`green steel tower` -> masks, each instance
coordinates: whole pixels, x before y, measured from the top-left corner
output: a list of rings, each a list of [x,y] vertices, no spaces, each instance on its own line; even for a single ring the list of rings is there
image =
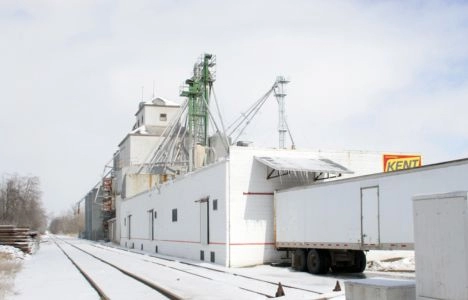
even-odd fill
[[[183,89],[180,95],[188,98],[188,130],[193,140],[194,145],[208,146],[208,130],[210,97],[213,83],[215,80],[214,71],[213,71],[215,64],[215,56],[210,54],[205,54],[201,57],[200,61],[195,64],[193,72],[193,76],[185,81],[187,86]]]

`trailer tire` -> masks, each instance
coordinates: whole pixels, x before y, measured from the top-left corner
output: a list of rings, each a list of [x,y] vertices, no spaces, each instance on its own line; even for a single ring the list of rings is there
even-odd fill
[[[331,265],[331,258],[330,254],[328,250],[319,250],[319,252],[322,256],[322,260],[323,262],[322,266],[322,270],[321,274],[326,274],[329,272]]]
[[[293,260],[292,265],[293,269],[297,270],[298,271],[306,271],[307,264],[306,259],[306,254],[305,250],[301,249],[296,249],[293,256]]]
[[[330,267],[331,260],[329,255],[327,251],[325,250],[310,249],[307,256],[307,267],[310,273],[315,274],[323,274],[327,273]]]
[[[352,266],[350,271],[353,272],[357,273],[361,273],[365,271],[367,261],[366,260],[366,256],[364,252],[365,251],[355,251],[354,265]]]

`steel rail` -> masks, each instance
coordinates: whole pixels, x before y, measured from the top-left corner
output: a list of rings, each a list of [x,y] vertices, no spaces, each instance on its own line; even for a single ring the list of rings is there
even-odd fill
[[[63,253],[67,258],[73,264],[94,289],[98,294],[102,300],[111,300],[90,276],[80,267],[78,265],[65,251],[56,241],[54,238],[53,241],[56,245]]]
[[[240,277],[252,280],[270,284],[278,287],[278,283],[254,277],[232,272],[217,269],[199,265],[187,262],[179,261],[172,259],[160,257],[149,253],[141,253],[122,248],[110,247],[106,245],[99,244],[101,247],[100,248],[108,251],[112,251],[109,249],[116,249],[144,256],[149,256],[155,258],[172,262],[177,262],[197,268],[209,270],[222,273]],[[151,261],[143,258],[143,261],[149,262],[169,268],[201,277],[206,278],[206,276],[198,275],[188,271],[171,266],[165,265],[161,263]],[[324,293],[308,289],[293,286],[285,284],[281,284],[283,288],[287,288],[297,290],[313,293],[319,295]],[[94,244],[90,244],[95,247],[99,247]],[[268,295],[262,294],[268,297],[272,297]]]
[[[160,263],[144,259],[141,259],[145,262],[146,262],[154,264],[181,272],[194,276],[209,280],[215,280],[215,279],[202,275],[198,274],[185,270],[170,266]],[[241,287],[237,287],[239,288],[246,291],[264,296],[268,298],[274,298],[274,296],[260,292]],[[175,262],[175,260],[174,260],[162,258],[161,259],[168,261]],[[140,254],[140,253],[129,251],[127,251],[131,253]],[[105,250],[110,251],[109,249],[103,248],[99,248]],[[96,247],[95,245],[91,244],[91,245]],[[86,250],[81,250],[84,251]],[[159,257],[154,257],[157,258]],[[210,268],[205,268],[208,269]]]
[[[183,299],[183,298],[168,290],[148,280],[119,267],[118,266],[100,258],[89,252],[80,248],[73,244],[62,239],[55,237],[57,239],[75,248],[104,263],[118,270],[124,274],[140,282],[157,291],[168,298],[172,300],[179,300]],[[105,298],[108,299],[110,298]]]

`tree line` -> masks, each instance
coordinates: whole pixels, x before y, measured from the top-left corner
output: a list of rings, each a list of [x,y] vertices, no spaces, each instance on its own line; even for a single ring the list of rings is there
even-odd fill
[[[72,208],[67,212],[63,213],[59,216],[52,218],[49,227],[50,232],[54,234],[78,234],[84,230],[84,214],[79,214]]]
[[[47,224],[47,217],[41,199],[42,193],[40,189],[40,182],[38,177],[32,176],[21,176],[14,174],[16,175],[3,175],[0,182],[0,224],[5,225],[13,225],[19,227],[28,227],[32,230],[36,230],[41,232],[45,231]]]

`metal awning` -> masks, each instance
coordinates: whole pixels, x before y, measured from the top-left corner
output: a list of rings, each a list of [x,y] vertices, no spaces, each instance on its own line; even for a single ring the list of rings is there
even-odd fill
[[[354,172],[335,162],[331,160],[322,158],[323,159],[316,159],[300,157],[283,157],[255,156],[256,160],[272,169],[277,171],[292,172],[319,173],[338,174],[353,174]]]

